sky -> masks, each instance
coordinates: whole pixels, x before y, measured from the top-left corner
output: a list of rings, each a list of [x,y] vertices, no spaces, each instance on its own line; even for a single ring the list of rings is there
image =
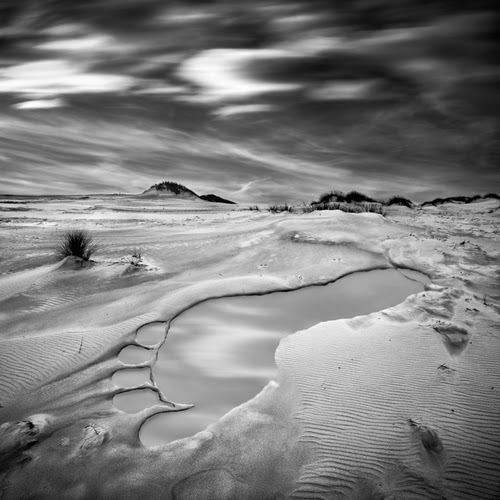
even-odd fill
[[[214,193],[240,203],[309,202],[328,190],[356,190],[381,198],[399,194],[420,202],[437,197],[500,191],[499,92],[500,68],[496,59],[498,15],[494,2],[477,0],[465,6],[453,0],[295,0],[212,1],[114,0],[0,0],[0,194],[37,194],[139,193],[161,180],[180,182],[200,194]]]

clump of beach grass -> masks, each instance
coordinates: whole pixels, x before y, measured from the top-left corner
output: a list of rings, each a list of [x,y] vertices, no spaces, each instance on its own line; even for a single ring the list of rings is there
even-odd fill
[[[300,208],[303,214],[304,213],[310,213],[316,210],[314,206],[311,204],[307,204],[307,203],[303,201],[302,204],[302,206]]]
[[[469,196],[456,196],[444,198],[436,198],[430,201],[427,201],[421,204],[422,207],[431,205],[436,206],[447,203],[464,204],[468,204],[477,201],[481,199],[491,198],[495,198],[499,199],[498,195],[494,193],[490,193],[483,196],[479,195]]]
[[[81,259],[85,261],[89,261],[92,255],[97,251],[99,246],[92,235],[88,231],[82,230],[68,230],[63,234],[62,239],[56,250],[56,256],[59,260],[69,256],[73,256]]]
[[[324,203],[317,203],[310,206],[315,210],[339,210],[348,213],[376,213],[385,216],[385,212],[381,205],[377,203],[369,203],[365,202],[359,203],[331,202],[326,202]]]
[[[169,191],[175,194],[187,194],[192,195],[198,197],[198,196],[195,192],[183,185],[179,183],[170,181],[164,181],[153,185],[150,189],[154,188],[158,191]]]
[[[293,212],[293,208],[292,206],[287,204],[288,203],[285,203],[281,205],[269,205],[267,209],[269,212],[274,213],[279,213],[287,211],[289,212]]]
[[[404,197],[400,196],[393,196],[388,200],[387,205],[396,205],[405,206],[409,208],[413,208],[413,202],[410,200]]]
[[[312,202],[312,205],[316,205],[334,202],[357,203],[380,203],[380,202],[369,196],[363,193],[354,190],[347,193],[340,191],[335,190],[333,191],[325,192],[319,197],[318,201]]]
[[[131,257],[127,258],[127,261],[132,265],[136,266],[136,267],[141,265],[142,261],[142,249],[139,248],[135,248],[132,253]]]

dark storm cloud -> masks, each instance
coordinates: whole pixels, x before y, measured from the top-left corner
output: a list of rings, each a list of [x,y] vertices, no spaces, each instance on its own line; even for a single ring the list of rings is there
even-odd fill
[[[328,185],[333,189],[362,189],[381,196],[395,190],[416,197],[498,190],[498,82],[500,71],[494,55],[497,16],[490,2],[474,2],[464,7],[453,1],[281,1],[210,1],[110,0],[44,1],[4,0],[0,6],[0,106],[4,112],[0,124],[0,163],[5,189],[13,191],[138,191],[163,178],[182,181],[201,192],[220,185],[221,194],[243,201],[280,199],[285,188],[291,193],[286,201],[313,198]]]

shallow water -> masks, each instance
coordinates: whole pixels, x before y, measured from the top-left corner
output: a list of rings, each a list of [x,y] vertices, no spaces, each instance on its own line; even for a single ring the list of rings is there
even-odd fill
[[[127,369],[122,369],[115,372],[112,377],[112,382],[116,385],[120,387],[130,387],[137,386],[150,381],[150,368],[125,368]]]
[[[123,363],[128,364],[137,364],[145,362],[149,360],[151,356],[151,350],[138,346],[132,345],[128,345],[122,349],[118,355],[118,359]]]
[[[146,421],[140,432],[140,441],[149,446],[165,444],[177,439],[190,436],[206,428],[230,410],[255,396],[277,374],[274,355],[280,339],[289,334],[309,327],[323,321],[357,316],[384,309],[402,302],[408,296],[423,290],[423,283],[430,283],[429,279],[420,273],[410,272],[408,278],[398,271],[392,269],[356,273],[325,286],[313,286],[290,292],[278,292],[261,296],[242,296],[209,300],[184,312],[172,322],[165,343],[161,348],[153,372],[158,385],[169,400],[179,403],[195,403],[195,407],[184,412],[159,414]]]
[[[153,346],[163,340],[165,336],[165,323],[156,322],[144,326],[140,328],[137,332],[136,340],[141,344],[148,346]]]
[[[140,389],[116,394],[113,398],[113,404],[118,409],[128,413],[137,413],[148,407],[153,406],[158,404],[162,404],[159,399],[157,393],[149,389]]]

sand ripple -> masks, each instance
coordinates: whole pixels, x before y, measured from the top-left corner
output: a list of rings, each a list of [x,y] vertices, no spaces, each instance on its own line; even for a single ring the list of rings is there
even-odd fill
[[[390,493],[395,498],[448,498],[494,498],[500,475],[500,438],[498,434],[500,398],[496,389],[500,385],[498,350],[490,350],[482,360],[478,359],[483,350],[469,346],[466,357],[452,356],[437,334],[428,326],[414,326],[419,335],[409,335],[386,317],[375,314],[352,322],[342,320],[319,325],[283,340],[277,354],[279,364],[292,374],[300,390],[301,409],[296,416],[304,426],[300,440],[309,444],[315,452],[315,461],[306,467],[292,498],[332,498],[332,492],[350,498],[386,498]],[[352,327],[362,321],[363,328]],[[486,339],[474,339],[478,344]]]

